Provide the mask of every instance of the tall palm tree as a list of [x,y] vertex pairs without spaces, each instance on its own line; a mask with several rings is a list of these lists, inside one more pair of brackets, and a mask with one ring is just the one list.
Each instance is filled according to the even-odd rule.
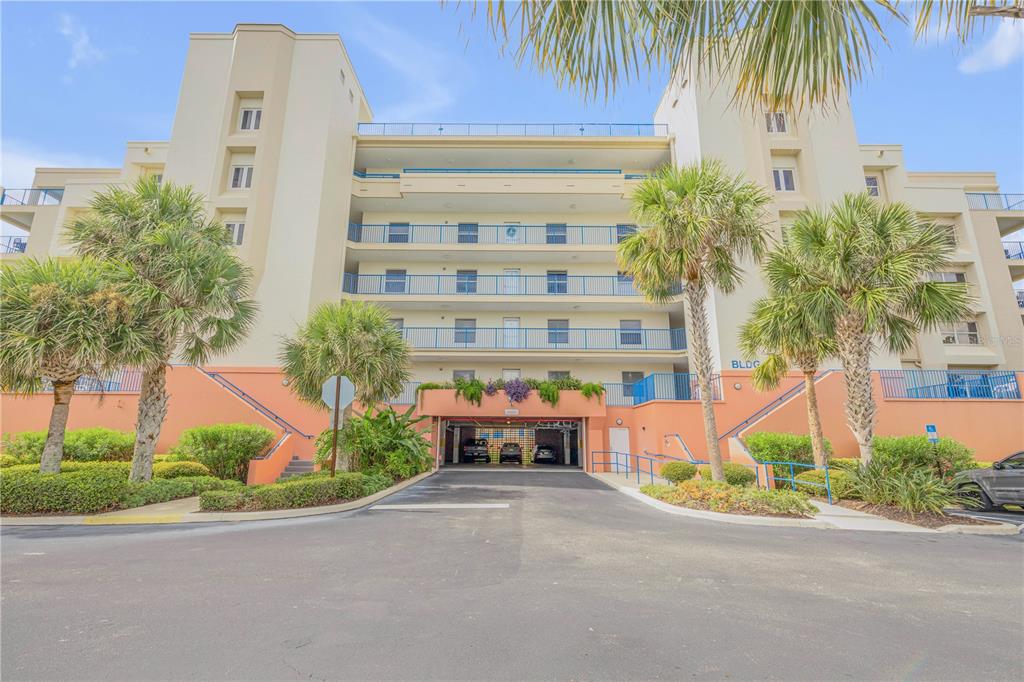
[[[409,379],[410,348],[390,319],[388,311],[380,305],[362,302],[343,301],[325,303],[319,306],[295,335],[284,340],[280,354],[283,370],[293,391],[301,400],[319,407],[325,407],[321,395],[323,383],[332,376],[346,376],[355,386],[355,398],[367,406],[384,401],[399,394]],[[333,477],[337,462],[333,454],[329,470]],[[352,413],[349,406],[345,415]]]
[[802,372],[807,403],[808,423],[815,466],[827,465],[827,455],[816,394],[815,375],[825,358],[836,355],[837,349],[833,340],[815,333],[812,322],[801,307],[796,304],[793,297],[774,291],[770,296],[756,300],[750,317],[740,330],[739,339],[740,349],[750,360],[762,355],[767,356],[752,372],[752,383],[759,392],[775,390],[792,365]]
[[[792,1],[708,0],[669,2],[662,0],[536,0],[511,4],[502,0],[487,1],[486,20],[503,50],[511,52],[518,64],[529,60],[538,70],[553,75],[559,83],[580,90],[587,98],[613,94],[620,83],[640,78],[642,70],[680,67],[717,78],[723,70],[736,74],[735,98],[749,105],[762,104],[771,109],[795,110],[802,104],[827,104],[840,98],[871,69],[877,45],[888,46],[885,24],[899,25],[908,21],[895,0]],[[922,39],[937,27],[966,43],[976,22],[995,16],[1024,17],[1023,0],[926,0],[915,4],[915,34]]]
[[619,245],[618,256],[622,269],[632,276],[638,289],[653,303],[672,300],[682,282],[691,369],[696,371],[713,480],[725,480],[713,407],[712,377],[713,367],[707,312],[707,298],[711,286],[724,293],[731,293],[742,280],[741,260],[751,258],[760,260],[766,248],[766,207],[771,198],[761,186],[729,173],[721,162],[706,160],[680,168],[666,166],[641,182],[632,195],[632,213],[642,228]]
[[190,188],[148,177],[139,180],[130,188],[113,187],[96,195],[90,203],[90,211],[75,219],[67,228],[67,240],[78,253],[120,265],[121,285],[131,290],[144,306],[158,351],[154,360],[144,365],[131,473],[132,481],[150,480],[156,444],[167,412],[166,370],[173,358],[192,365],[207,362],[213,355],[235,348],[245,339],[255,319],[257,305],[248,298],[253,273],[234,252],[224,225],[206,216],[203,197]]
[[52,385],[54,402],[40,464],[42,473],[60,472],[65,432],[76,381],[83,376],[95,376],[122,363],[143,362],[151,358],[150,336],[135,301],[110,281],[109,269],[92,260],[39,261],[32,259],[0,267],[0,384],[5,390],[27,394],[42,390],[44,381]]
[[929,281],[928,274],[947,268],[953,249],[945,229],[923,220],[912,207],[903,203],[883,204],[864,193],[847,195],[827,211],[802,210],[787,231],[786,239],[769,257],[764,268],[770,289],[789,292],[816,332],[834,340],[843,369],[847,393],[846,411],[848,424],[858,443],[862,464],[870,463],[876,407],[872,390],[871,357],[876,348],[883,347],[896,354],[909,349],[918,331],[935,329],[938,325],[961,321],[969,315],[971,299],[964,284]]

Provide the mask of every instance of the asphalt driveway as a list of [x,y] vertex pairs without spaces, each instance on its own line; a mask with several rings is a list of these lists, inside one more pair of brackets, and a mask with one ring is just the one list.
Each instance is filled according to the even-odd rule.
[[1024,611],[1024,542],[1017,536],[942,536],[734,526],[669,515],[647,507],[579,472],[444,471],[363,511],[284,521],[148,528],[5,528],[2,535],[2,679],[44,679],[723,679],[1019,679],[1024,677],[1021,630]]

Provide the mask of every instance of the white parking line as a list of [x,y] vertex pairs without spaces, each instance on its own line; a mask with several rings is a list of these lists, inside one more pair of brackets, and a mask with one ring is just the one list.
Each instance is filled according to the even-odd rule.
[[444,509],[505,509],[509,508],[509,503],[466,503],[462,504],[456,503],[422,503],[420,504],[391,504],[375,505],[370,508],[373,510],[421,510]]

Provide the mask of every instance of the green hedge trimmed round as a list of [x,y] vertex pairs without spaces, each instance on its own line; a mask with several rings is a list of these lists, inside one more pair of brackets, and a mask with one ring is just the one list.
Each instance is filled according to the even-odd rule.
[[198,462],[187,461],[173,462],[168,462],[156,462],[153,466],[153,474],[154,478],[172,479],[181,477],[212,476],[209,468]]
[[[742,486],[751,484],[755,482],[757,477],[753,469],[739,464],[731,463],[723,463],[726,482],[732,485]],[[712,480],[710,466],[704,465],[699,467],[699,472],[702,480],[708,481]]]
[[677,461],[673,461],[662,465],[660,472],[661,477],[672,483],[677,483],[681,481],[693,479],[697,473],[697,465],[687,462]]
[[309,475],[272,484],[244,488],[223,494],[219,490],[200,494],[200,511],[256,511],[295,508],[335,504],[367,496],[389,487],[393,483],[389,478],[376,474],[366,474],[355,472],[338,472],[333,479],[325,473]]

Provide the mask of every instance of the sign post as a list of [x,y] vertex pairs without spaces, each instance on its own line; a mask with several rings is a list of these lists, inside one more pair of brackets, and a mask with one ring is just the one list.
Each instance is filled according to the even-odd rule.
[[937,444],[939,440],[937,432],[937,428],[935,424],[925,424],[925,431],[929,442],[933,445]]
[[332,449],[330,461],[330,476],[334,478],[337,459],[337,445],[340,415],[341,411],[348,407],[354,399],[354,386],[350,380],[340,374],[327,379],[322,386],[321,398],[333,411],[333,422]]

